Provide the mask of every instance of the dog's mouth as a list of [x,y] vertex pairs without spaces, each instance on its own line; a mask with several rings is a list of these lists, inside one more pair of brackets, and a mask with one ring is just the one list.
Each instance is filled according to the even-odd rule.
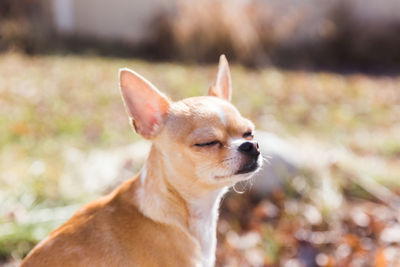
[[261,167],[262,163],[259,159],[261,159],[258,157],[254,157],[256,158],[248,159],[245,165],[244,163],[239,170],[229,175],[219,176],[215,176],[216,179],[222,179],[235,177],[237,175],[249,174],[256,171]]
[[235,173],[235,175],[248,173],[251,172],[256,171],[259,166],[257,159],[254,159],[250,161],[251,162],[247,164],[240,169]]

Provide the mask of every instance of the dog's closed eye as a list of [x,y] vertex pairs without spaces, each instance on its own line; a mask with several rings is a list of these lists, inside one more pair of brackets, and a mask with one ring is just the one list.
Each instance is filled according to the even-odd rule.
[[243,134],[243,138],[249,139],[253,139],[254,135],[252,131],[249,131]]
[[217,140],[215,140],[213,141],[201,143],[196,143],[195,146],[200,147],[210,147],[216,145],[221,145],[221,142]]

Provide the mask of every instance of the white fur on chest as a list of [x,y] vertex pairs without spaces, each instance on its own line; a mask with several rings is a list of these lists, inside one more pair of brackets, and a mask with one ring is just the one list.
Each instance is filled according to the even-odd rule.
[[216,229],[218,218],[218,211],[220,203],[221,198],[226,191],[228,191],[225,188],[214,191],[205,197],[196,200],[189,203],[190,216],[190,231],[199,242],[201,247],[202,253],[202,262],[204,267],[209,267],[214,266],[215,260],[215,253],[217,241],[216,238]]

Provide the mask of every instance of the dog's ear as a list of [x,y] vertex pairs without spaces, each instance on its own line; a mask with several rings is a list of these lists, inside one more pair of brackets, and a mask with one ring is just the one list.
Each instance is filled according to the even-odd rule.
[[126,68],[124,68],[119,70],[120,88],[122,97],[129,116],[136,131],[145,138],[150,139],[158,134],[163,121],[164,115],[167,113],[170,103],[166,96],[161,93],[157,88],[144,78],[135,72]]
[[210,88],[208,92],[208,95],[212,96],[216,96],[224,99],[228,101],[231,101],[232,89],[232,85],[230,71],[228,62],[225,56],[226,55],[221,55],[219,60],[219,64],[217,78],[216,80]]

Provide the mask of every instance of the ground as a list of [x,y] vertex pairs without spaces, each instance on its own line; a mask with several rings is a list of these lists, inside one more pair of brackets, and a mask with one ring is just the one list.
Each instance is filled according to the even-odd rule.
[[[310,163],[308,168],[285,182],[283,188],[274,190],[260,200],[248,192],[244,194],[230,193],[223,201],[218,229],[217,266],[348,266],[383,266],[400,264],[400,227],[397,195],[400,191],[400,76],[349,74],[268,68],[258,70],[248,69],[232,64],[233,102],[244,115],[252,119],[258,128],[301,143],[308,142],[313,147],[341,148],[345,156],[338,161],[331,161],[319,170]],[[45,55],[29,56],[15,52],[0,54],[0,189],[0,264],[15,264],[38,242],[82,204],[110,190],[118,181],[110,182],[107,177],[129,178],[139,168],[143,158],[141,153],[132,161],[121,162],[117,160],[126,150],[121,149],[129,144],[132,151],[145,151],[146,147],[129,126],[118,90],[118,68],[129,67],[142,74],[174,100],[204,94],[215,76],[216,66],[148,62],[131,59],[108,58],[91,55]],[[320,202],[325,192],[318,182],[327,179],[336,189],[342,204],[330,206]],[[96,180],[99,174],[105,174],[105,180]],[[99,166],[88,170],[88,164]]]

